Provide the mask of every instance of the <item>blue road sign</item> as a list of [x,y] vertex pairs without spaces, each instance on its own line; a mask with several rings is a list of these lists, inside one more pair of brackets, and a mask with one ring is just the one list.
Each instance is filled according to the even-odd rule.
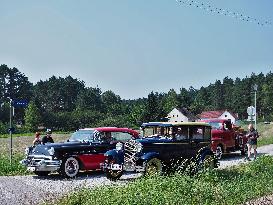
[[10,132],[13,133],[15,132],[15,128],[14,127],[10,127],[8,130],[9,134]]
[[20,99],[18,100],[13,100],[12,103],[13,107],[23,107],[23,108],[28,106],[28,101],[24,99]]

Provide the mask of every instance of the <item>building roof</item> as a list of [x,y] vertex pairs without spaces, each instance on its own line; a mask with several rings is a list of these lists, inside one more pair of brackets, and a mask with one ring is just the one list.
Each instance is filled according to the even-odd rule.
[[195,116],[195,115],[185,108],[175,108],[190,120],[188,121],[198,120],[199,118]]
[[223,113],[227,111],[228,112],[236,119],[238,119],[238,118],[233,112],[226,110],[221,110],[217,111],[203,111],[199,116],[199,118],[204,119],[219,118]]

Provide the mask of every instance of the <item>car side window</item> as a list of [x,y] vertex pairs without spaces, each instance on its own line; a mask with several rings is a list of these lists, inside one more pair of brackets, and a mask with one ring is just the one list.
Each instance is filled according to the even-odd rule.
[[200,126],[196,127],[193,127],[191,131],[192,131],[192,140],[203,140],[204,136],[203,138],[204,130],[203,132],[203,127],[198,127]]
[[130,133],[124,132],[112,132],[112,140],[115,141],[120,141],[124,142],[129,140],[133,138],[133,137]]
[[211,138],[211,128],[209,127],[205,127],[204,130],[204,139],[205,141],[209,141]]
[[112,134],[111,136],[111,132],[102,132],[101,135],[101,141],[104,143],[110,143],[113,139]]
[[189,138],[189,130],[188,126],[180,126],[182,127],[178,127],[175,135],[175,139],[178,141],[188,140]]

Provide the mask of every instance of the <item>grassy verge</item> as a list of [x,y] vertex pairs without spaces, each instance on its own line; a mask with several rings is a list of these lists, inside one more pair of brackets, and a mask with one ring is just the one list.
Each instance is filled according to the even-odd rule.
[[[28,136],[34,137],[34,133],[22,133],[20,134],[12,134],[12,137],[15,137]],[[10,134],[0,134],[0,138],[9,138],[10,136]]]
[[12,160],[12,164],[10,164],[10,161],[8,157],[6,156],[1,156],[0,159],[0,176],[7,176],[20,175],[24,175],[28,173],[26,170],[26,168],[24,166],[20,165],[19,161],[23,159],[23,156],[17,155],[15,156],[14,156]]
[[269,137],[258,138],[258,147],[260,147],[266,145],[273,144],[273,136],[269,136]]
[[273,157],[263,156],[256,161],[242,166],[224,170],[214,170],[206,172],[195,177],[191,177],[182,175],[165,176],[161,176],[150,178],[146,178],[139,179],[125,186],[102,187],[93,189],[82,189],[58,201],[57,204],[77,205],[94,204],[98,205],[101,204],[146,204],[211,204],[209,205],[240,204],[248,201],[251,199],[259,197],[273,192]]
[[[26,136],[34,138],[35,133],[18,133],[11,135],[14,137],[19,137]],[[67,131],[68,132],[62,131],[58,131],[53,133],[54,134],[70,134],[73,132]],[[0,138],[9,138],[10,136],[10,134],[0,134]],[[41,136],[42,136],[46,134],[45,132],[41,132]]]

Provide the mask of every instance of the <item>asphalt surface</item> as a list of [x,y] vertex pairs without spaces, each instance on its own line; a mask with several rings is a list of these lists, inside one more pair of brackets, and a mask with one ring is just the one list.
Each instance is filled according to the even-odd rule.
[[[65,179],[56,174],[52,174],[46,177],[28,176],[6,176],[0,177],[0,205],[17,205],[40,204],[44,202],[52,202],[57,198],[63,196],[83,187],[87,187],[92,188],[105,185],[123,185],[141,176],[138,174],[129,174],[123,175],[119,181],[115,182],[110,181],[106,178],[102,172],[90,172],[88,173],[81,173],[80,176],[75,179]],[[220,169],[225,168],[243,163],[246,163],[243,156],[238,152],[234,153],[223,155],[223,159],[220,162]],[[273,144],[258,148],[259,156],[266,154],[273,155]],[[273,204],[272,200],[270,204]]]

